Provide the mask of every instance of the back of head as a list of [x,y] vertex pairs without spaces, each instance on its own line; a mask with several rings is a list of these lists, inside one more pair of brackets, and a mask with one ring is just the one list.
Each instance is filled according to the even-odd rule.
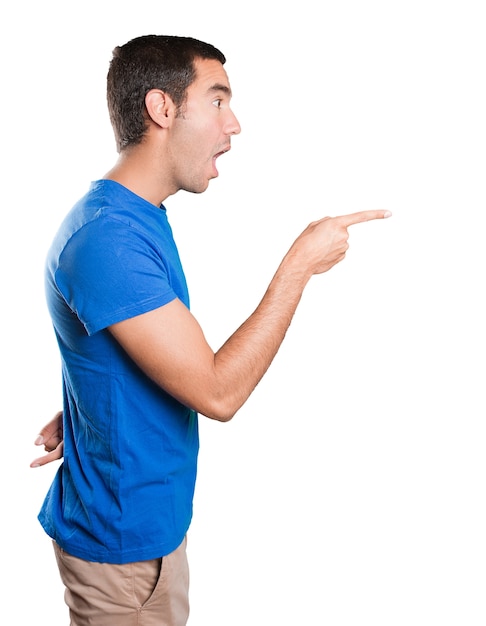
[[181,108],[185,101],[187,89],[195,78],[194,60],[199,59],[214,59],[224,64],[226,60],[222,52],[210,44],[189,37],[152,35],[146,35],[131,40],[125,44],[114,49],[107,77],[107,97],[109,113],[115,136],[118,151],[140,143],[145,135],[147,120],[145,105],[145,96],[152,89],[160,89],[169,95],[177,107]]

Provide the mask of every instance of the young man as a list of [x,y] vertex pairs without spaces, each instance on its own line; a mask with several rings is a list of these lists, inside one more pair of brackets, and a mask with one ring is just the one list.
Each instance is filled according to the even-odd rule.
[[230,420],[251,394],[278,352],[309,278],[328,270],[345,257],[349,225],[390,215],[384,211],[368,211],[312,222],[296,240],[282,261],[256,310],[215,353],[190,311],[186,283],[163,203],[179,190],[201,193],[218,174],[216,160],[231,148],[231,139],[241,128],[230,106],[231,92],[223,54],[211,45],[185,37],[143,36],[115,49],[107,77],[108,106],[120,157],[113,168],[91,188],[66,216],[49,250],[46,267],[46,296],[62,359],[63,409],[42,431],[36,443],[50,452],[32,463],[34,467],[65,456],[38,517],[53,542],[73,625],[121,626],[162,624],[182,626],[188,619],[188,570],[184,542],[191,520],[198,448],[198,414],[222,421]]

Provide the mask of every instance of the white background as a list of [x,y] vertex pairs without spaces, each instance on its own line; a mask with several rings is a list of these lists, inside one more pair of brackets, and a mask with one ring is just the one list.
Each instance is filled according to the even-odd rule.
[[215,350],[254,309],[291,241],[315,218],[373,208],[391,209],[392,219],[353,226],[346,261],[310,282],[282,349],[259,387],[230,424],[202,420],[200,466],[193,524],[189,536],[192,611],[189,626],[315,626],[482,626],[486,625],[485,380],[484,230],[486,143],[486,22],[479,1],[353,1],[281,3],[250,0],[221,3],[89,0],[75,3],[50,1],[6,3],[1,10],[2,108],[2,377],[1,410],[3,424],[1,537],[4,609],[9,607],[11,624],[67,625],[67,613],[50,543],[37,521],[37,513],[57,466],[31,470],[28,464],[40,451],[32,444],[40,428],[60,406],[60,376],[57,349],[43,298],[43,260],[59,220],[93,180],[103,175],[117,158],[105,104],[105,77],[113,47],[147,33],[188,35],[210,41],[224,51],[234,93],[233,106],[243,128],[230,153],[219,160],[220,176],[203,195],[178,194],[166,203],[187,273],[193,308]]

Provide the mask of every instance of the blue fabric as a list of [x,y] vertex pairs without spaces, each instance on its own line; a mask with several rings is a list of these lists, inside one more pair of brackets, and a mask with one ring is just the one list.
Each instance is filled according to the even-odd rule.
[[41,508],[38,519],[47,533],[68,553],[86,560],[111,563],[122,563],[151,559],[169,554],[181,543],[190,525],[199,445],[197,415],[170,396],[146,377],[115,341],[107,329],[109,325],[162,306],[177,298],[189,307],[189,298],[184,275],[165,209],[154,206],[114,181],[103,180],[92,183],[89,191],[67,215],[52,244],[46,261],[46,297],[61,355],[64,408],[64,459]]

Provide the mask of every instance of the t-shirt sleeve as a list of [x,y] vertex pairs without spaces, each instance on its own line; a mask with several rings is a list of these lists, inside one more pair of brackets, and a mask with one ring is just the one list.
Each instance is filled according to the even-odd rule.
[[106,219],[91,222],[75,233],[65,247],[59,262],[55,278],[59,289],[69,306],[82,323],[89,335],[118,322],[165,305],[177,297],[170,283],[170,266],[159,244],[145,233],[118,220]]

